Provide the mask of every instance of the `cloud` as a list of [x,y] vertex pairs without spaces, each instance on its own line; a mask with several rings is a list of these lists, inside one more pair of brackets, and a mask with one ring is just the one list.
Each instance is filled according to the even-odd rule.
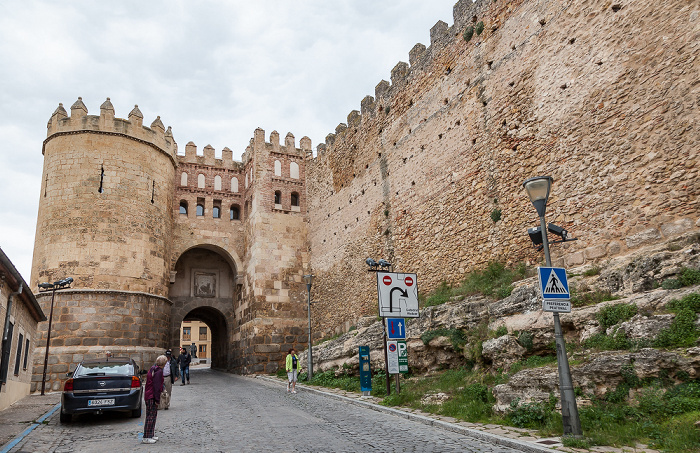
[[66,2],[11,0],[0,3],[0,82],[4,88],[0,92],[0,189],[5,196],[0,208],[0,244],[28,280],[43,164],[41,153],[46,123],[60,101],[67,109],[81,95],[91,114],[97,114],[100,105],[109,95],[118,117],[126,117],[134,104],[138,104],[148,125],[159,115],[166,126],[170,125],[182,151],[186,142],[195,141],[199,150],[212,143],[218,156],[227,145],[239,159],[256,127],[278,131],[283,138],[290,130],[298,140],[309,135],[315,147],[359,105],[364,96],[374,94],[374,87],[382,79],[389,79],[391,70],[398,61],[408,61],[408,52],[417,41],[429,45],[429,30],[439,19],[452,24],[452,0],[382,2],[359,0],[289,2],[280,0],[237,1],[144,1],[98,2],[85,0]]

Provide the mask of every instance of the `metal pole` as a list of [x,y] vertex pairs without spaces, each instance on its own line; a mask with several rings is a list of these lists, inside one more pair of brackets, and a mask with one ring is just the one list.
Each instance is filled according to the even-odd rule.
[[313,374],[312,347],[312,335],[311,312],[311,300],[310,298],[311,284],[307,282],[308,304],[308,367],[307,380],[311,381]]
[[387,340],[386,323],[384,318],[382,319],[383,331],[383,339],[385,364],[386,390],[387,396],[391,395],[390,386],[390,378],[388,366],[388,361]]
[[54,301],[56,290],[55,285],[52,291],[49,321],[47,335],[45,354],[43,373],[42,382],[41,395],[45,395],[45,388],[48,362],[50,341],[51,332],[52,324],[52,320],[54,305]]
[[[555,332],[555,338],[559,380],[564,435],[582,436],[582,430],[576,402],[576,397],[574,391],[568,359],[566,352],[566,347],[561,328],[559,313],[555,312],[553,313]],[[547,233],[547,228],[544,216],[540,217],[544,253],[547,267],[551,267],[551,261]]]

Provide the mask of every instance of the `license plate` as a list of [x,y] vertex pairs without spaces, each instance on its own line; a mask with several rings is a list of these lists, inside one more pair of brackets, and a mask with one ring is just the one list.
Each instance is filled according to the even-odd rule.
[[88,407],[105,406],[110,406],[115,404],[115,399],[111,398],[111,399],[88,400]]

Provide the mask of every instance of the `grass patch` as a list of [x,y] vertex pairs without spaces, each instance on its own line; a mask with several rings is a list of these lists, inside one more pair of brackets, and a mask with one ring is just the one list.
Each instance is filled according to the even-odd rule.
[[599,275],[601,271],[601,268],[597,266],[595,266],[587,270],[582,273],[583,276],[588,277]]
[[440,337],[445,337],[449,338],[454,349],[458,350],[462,349],[467,342],[467,336],[461,329],[436,329],[425,331],[420,337],[424,344],[424,345],[428,345],[431,340]]
[[487,265],[486,269],[473,271],[466,275],[460,286],[452,287],[445,281],[441,282],[437,288],[427,295],[421,295],[419,297],[424,307],[433,306],[443,304],[450,300],[450,298],[458,296],[466,296],[478,294],[501,299],[509,296],[513,289],[513,283],[529,276],[530,272],[523,262],[514,268],[507,268],[503,263],[492,262]]
[[596,317],[601,327],[606,330],[608,328],[630,319],[637,314],[638,309],[636,304],[619,304],[615,305],[608,305],[597,312]]
[[573,307],[580,307],[592,305],[607,301],[616,300],[620,297],[612,295],[610,291],[606,290],[584,291],[580,291],[575,287],[571,287],[571,296],[570,300]]
[[676,315],[671,325],[667,328],[662,330],[654,341],[653,346],[663,348],[688,347],[694,346],[700,335],[700,330],[696,326],[697,313],[700,312],[700,294],[692,293],[680,299],[675,299],[669,302],[667,308]]
[[556,355],[548,355],[546,356],[531,356],[516,363],[511,366],[509,370],[509,374],[513,375],[522,370],[528,368],[536,368],[546,366],[552,364],[556,364],[557,360]]

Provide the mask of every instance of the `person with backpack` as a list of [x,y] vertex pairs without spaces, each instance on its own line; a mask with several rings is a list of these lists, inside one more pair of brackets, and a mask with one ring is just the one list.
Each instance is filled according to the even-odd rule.
[[146,408],[146,419],[144,424],[143,443],[150,444],[154,443],[159,439],[154,434],[158,408],[164,381],[163,374],[163,369],[168,361],[166,355],[162,355],[157,358],[155,363],[149,370],[147,374],[147,378],[144,390],[144,397]]
[[181,385],[190,384],[190,376],[189,367],[191,360],[191,356],[188,352],[185,346],[182,346],[180,356],[179,354],[178,360],[182,381]]

